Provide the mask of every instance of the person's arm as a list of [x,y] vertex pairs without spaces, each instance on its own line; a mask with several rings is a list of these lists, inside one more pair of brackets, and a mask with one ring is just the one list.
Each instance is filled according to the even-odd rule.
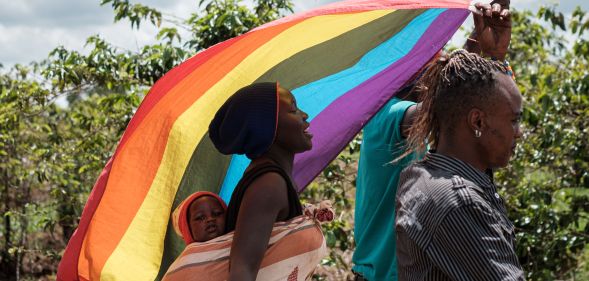
[[509,9],[510,0],[496,0],[488,4],[476,3],[475,7],[480,13],[473,13],[473,17],[475,26],[473,31],[467,40],[464,47],[469,52],[477,53],[496,58],[500,60],[504,60],[507,53],[511,37],[511,17]]
[[465,50],[471,53],[481,54],[481,49],[477,40],[477,36],[476,29],[473,29],[473,30],[467,39],[463,47]]
[[[507,53],[511,37],[511,19],[509,9],[510,0],[496,0],[488,4],[484,4],[478,3],[474,6],[482,13],[479,15],[473,13],[475,27],[464,45],[464,49],[472,53],[476,53],[494,57],[500,60],[504,60]],[[407,138],[410,129],[417,115],[421,103],[407,109],[401,123],[401,133],[404,138]]]
[[457,208],[450,213],[437,228],[431,243],[426,250],[427,255],[436,265],[440,269],[453,280],[524,280],[524,274],[510,240],[506,236],[506,231],[502,225],[488,208],[475,203]]
[[284,179],[278,173],[267,173],[255,180],[248,188],[244,195],[240,208],[236,224],[234,238],[232,244],[230,258],[229,281],[239,281],[255,280],[262,260],[268,245],[273,225],[282,213],[288,210],[287,185]]
[[[494,57],[500,60],[504,60],[507,53],[511,37],[511,19],[509,10],[510,0],[496,0],[488,4],[484,4],[478,3],[474,6],[482,13],[479,15],[473,14],[475,25],[475,29],[472,31],[463,48],[472,53],[481,53],[484,55]],[[401,123],[401,128],[402,136],[406,138],[418,112],[420,103],[415,106],[408,108]]]
[[410,130],[411,127],[414,122],[414,121],[421,106],[421,103],[413,105],[412,105],[405,111],[401,124],[401,134],[403,138],[407,138],[409,134]]

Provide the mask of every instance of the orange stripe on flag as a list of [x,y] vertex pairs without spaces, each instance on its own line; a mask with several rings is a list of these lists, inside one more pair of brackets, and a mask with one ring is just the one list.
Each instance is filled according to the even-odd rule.
[[[118,152],[114,161],[105,192],[91,222],[80,253],[78,268],[80,276],[94,280],[99,280],[102,269],[124,234],[142,203],[147,193],[160,164],[171,128],[178,117],[197,100],[212,86],[250,54],[278,34],[301,21],[296,21],[259,31],[234,44],[230,49],[212,58],[185,78],[179,81],[168,81],[176,84],[158,103],[149,113],[129,138],[124,148]],[[139,169],[130,169],[123,163],[142,163],[143,167]],[[155,134],[157,138],[149,137],[144,137]],[[212,68],[211,64],[220,67]]]

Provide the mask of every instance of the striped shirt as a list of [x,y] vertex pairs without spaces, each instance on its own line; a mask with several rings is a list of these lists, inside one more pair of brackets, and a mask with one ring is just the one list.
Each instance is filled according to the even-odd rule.
[[396,223],[398,268],[399,280],[524,280],[524,275],[515,252],[514,226],[508,218],[503,200],[497,192],[491,177],[460,160],[435,153],[427,153],[423,160],[408,167],[401,174],[396,201]]

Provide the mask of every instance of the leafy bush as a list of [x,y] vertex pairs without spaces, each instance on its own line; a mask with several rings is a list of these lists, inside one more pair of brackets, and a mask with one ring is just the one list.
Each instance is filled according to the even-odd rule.
[[[133,52],[118,49],[98,36],[89,37],[86,44],[91,51],[86,55],[60,47],[51,52],[46,60],[26,66],[19,65],[7,70],[0,69],[0,280],[53,278],[65,244],[75,228],[91,187],[111,154],[140,101],[154,82],[170,69],[194,53],[292,11],[292,2],[288,0],[256,0],[250,9],[238,0],[215,0],[200,3],[207,13],[202,16],[195,13],[188,19],[179,19],[143,5],[115,0],[103,0],[101,4],[113,6],[116,20],[127,19],[137,28],[146,21],[159,28],[158,43]],[[496,181],[502,188],[511,217],[517,228],[517,251],[529,280],[589,280],[589,96],[589,42],[587,38],[589,23],[584,11],[578,9],[568,18],[552,7],[540,9],[536,15],[527,11],[514,13],[513,39],[509,56],[518,76],[517,81],[525,98],[523,125],[525,134],[509,167],[496,173]],[[360,135],[323,172],[302,195],[307,202],[332,199],[338,215],[336,221],[323,227],[331,251],[314,277],[319,280],[350,280],[351,256],[354,250],[353,233],[353,208]],[[181,38],[178,28],[190,30],[188,38]]]

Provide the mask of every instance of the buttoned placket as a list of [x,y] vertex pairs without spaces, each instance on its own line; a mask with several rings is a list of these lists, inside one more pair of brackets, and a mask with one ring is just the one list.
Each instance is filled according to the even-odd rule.
[[506,235],[511,241],[513,246],[515,242],[514,224],[508,219],[507,212],[504,201],[497,191],[497,188],[492,178],[492,174],[483,173],[466,163],[460,160],[451,157],[429,152],[424,159],[428,161],[435,166],[442,169],[451,171],[454,174],[462,177],[475,183],[483,192],[485,198],[490,204]]

